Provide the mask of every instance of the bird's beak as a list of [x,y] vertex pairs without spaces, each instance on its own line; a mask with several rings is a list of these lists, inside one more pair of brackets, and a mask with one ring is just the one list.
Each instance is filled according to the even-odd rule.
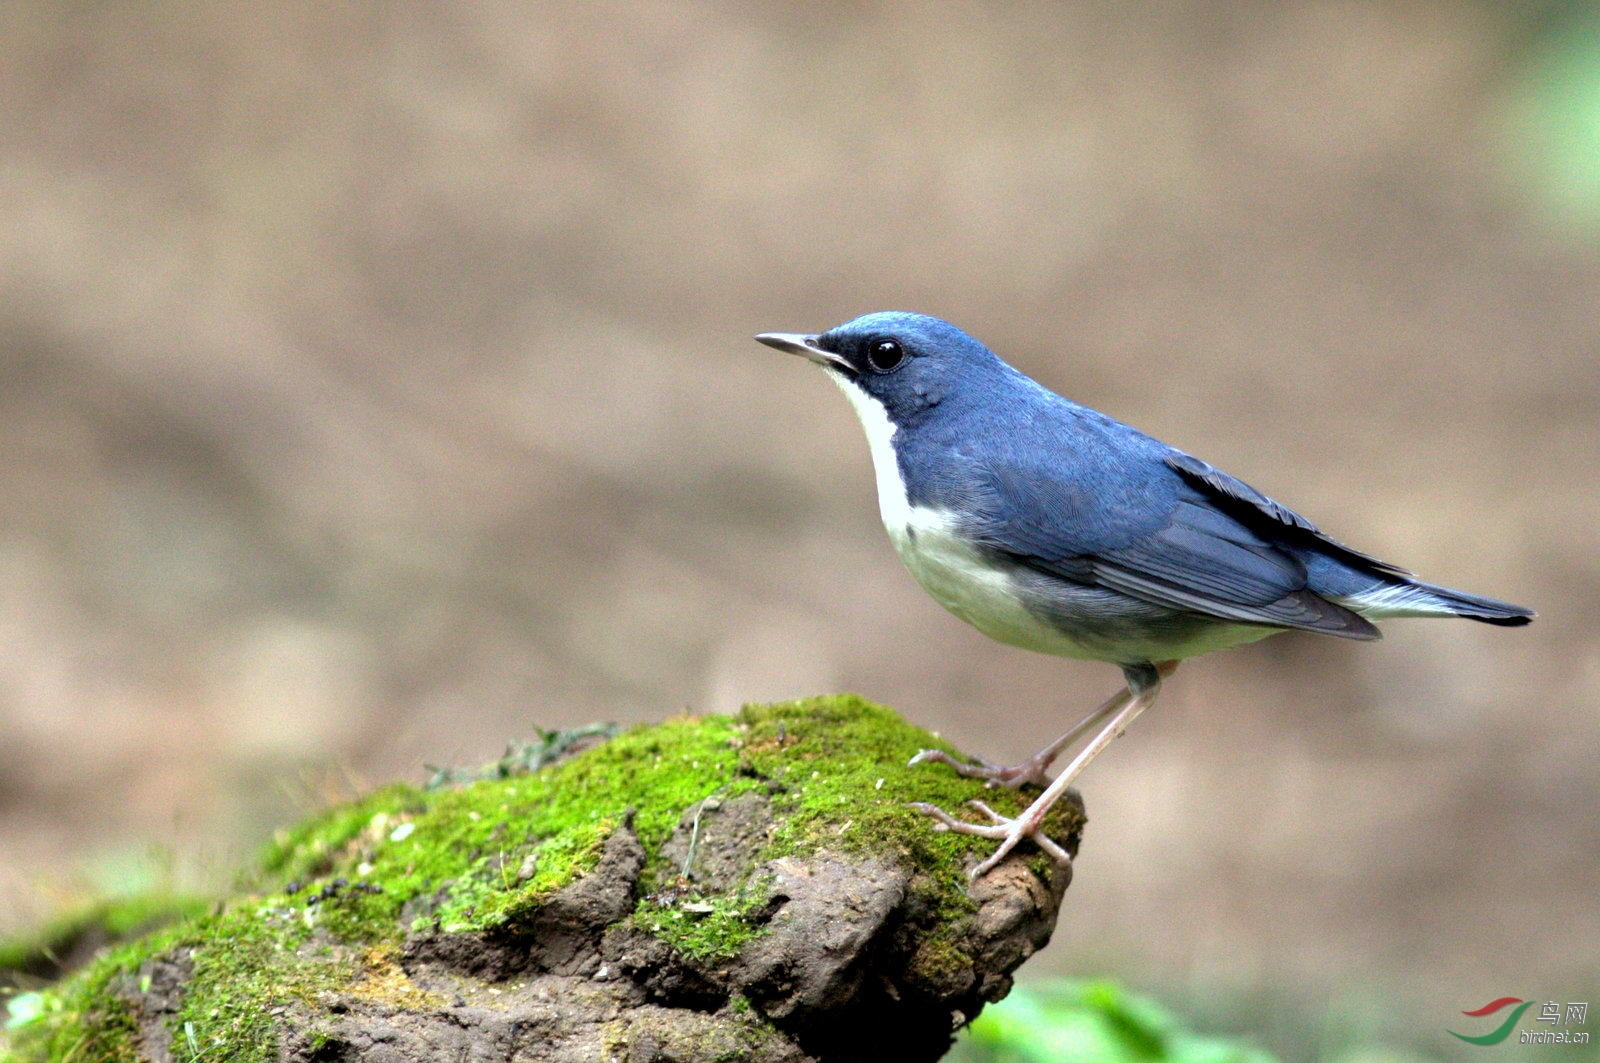
[[753,337],[759,342],[778,350],[803,357],[825,368],[850,370],[849,363],[841,357],[818,346],[818,336],[814,334],[764,333]]

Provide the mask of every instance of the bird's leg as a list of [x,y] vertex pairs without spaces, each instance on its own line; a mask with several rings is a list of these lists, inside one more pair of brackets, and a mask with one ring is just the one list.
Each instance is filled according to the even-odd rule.
[[1177,661],[1124,667],[1129,689],[1126,701],[1110,718],[1031,805],[1015,818],[1001,816],[981,802],[969,802],[992,821],[986,825],[959,821],[931,804],[914,802],[909,807],[936,820],[940,828],[1001,841],[998,849],[971,872],[969,878],[974,880],[992,869],[1024,838],[1031,838],[1044,851],[1059,863],[1070,864],[1070,857],[1061,846],[1041,833],[1040,829],[1049,810],[1093,759],[1121,734],[1132,721],[1156,699],[1163,678],[1176,669]]
[[1124,687],[1076,725],[1030,758],[1011,766],[1000,766],[978,759],[973,762],[960,761],[941,750],[921,750],[909,761],[907,767],[927,762],[945,763],[962,776],[985,779],[989,785],[1015,789],[1030,783],[1045,786],[1049,783],[1048,768],[1064,749],[1125,704],[1134,694]]

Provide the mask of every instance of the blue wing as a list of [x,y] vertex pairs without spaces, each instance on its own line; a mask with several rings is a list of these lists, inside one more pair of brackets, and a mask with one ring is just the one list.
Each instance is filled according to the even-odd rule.
[[1316,594],[1309,586],[1306,557],[1325,550],[1376,574],[1401,572],[1324,538],[1308,521],[1229,476],[1107,417],[1061,401],[1065,407],[1010,433],[1004,447],[960,454],[968,497],[955,509],[970,515],[965,531],[975,542],[1012,562],[1074,584],[1105,588],[1160,607],[1232,621],[1307,630],[1354,639],[1377,639],[1379,631],[1359,615]]

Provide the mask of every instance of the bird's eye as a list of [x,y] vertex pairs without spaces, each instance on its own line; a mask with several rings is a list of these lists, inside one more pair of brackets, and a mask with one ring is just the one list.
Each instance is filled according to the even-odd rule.
[[868,362],[875,371],[885,373],[892,371],[903,362],[905,355],[899,343],[891,339],[885,339],[874,342],[868,352]]

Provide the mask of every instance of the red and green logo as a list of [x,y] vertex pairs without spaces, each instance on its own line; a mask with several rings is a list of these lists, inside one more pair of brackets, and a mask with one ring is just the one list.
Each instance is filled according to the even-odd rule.
[[1514,1009],[1497,1028],[1488,1033],[1474,1036],[1448,1031],[1452,1035],[1465,1042],[1481,1046],[1489,1046],[1499,1044],[1508,1038],[1525,1011],[1532,1006],[1533,1002],[1507,996],[1495,1000],[1478,1009],[1462,1012],[1468,1017],[1482,1017],[1494,1014],[1509,1006],[1516,1005]]

